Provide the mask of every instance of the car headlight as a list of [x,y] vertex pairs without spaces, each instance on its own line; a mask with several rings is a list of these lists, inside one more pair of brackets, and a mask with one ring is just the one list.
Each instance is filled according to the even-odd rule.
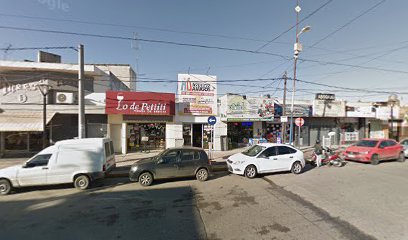
[[132,166],[131,169],[132,172],[136,172],[138,167],[137,164],[136,166]]
[[366,152],[361,152],[359,153],[365,155],[369,154],[369,151],[364,151]]
[[232,163],[236,165],[238,164],[241,164],[245,162],[244,160],[239,160],[241,161],[236,161]]

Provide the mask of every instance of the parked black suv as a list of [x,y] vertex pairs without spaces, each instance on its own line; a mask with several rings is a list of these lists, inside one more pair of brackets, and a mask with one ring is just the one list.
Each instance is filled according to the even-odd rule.
[[140,160],[131,166],[129,176],[131,181],[138,181],[143,186],[147,186],[151,185],[154,179],[163,179],[195,176],[200,181],[205,181],[208,179],[211,168],[210,162],[206,153],[203,149],[188,147],[190,148],[183,147],[185,148],[172,148],[165,150],[158,155],[150,158]]

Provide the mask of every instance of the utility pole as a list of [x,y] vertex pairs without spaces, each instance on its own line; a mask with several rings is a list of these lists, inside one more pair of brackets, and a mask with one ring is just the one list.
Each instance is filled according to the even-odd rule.
[[[283,77],[284,79],[284,90],[283,97],[282,112],[282,116],[286,116],[286,102],[287,84],[287,73],[286,70]],[[286,143],[286,122],[282,122],[281,125],[282,123],[282,143]]]
[[79,46],[79,51],[78,60],[79,64],[78,75],[78,108],[79,106],[78,113],[78,138],[81,139],[81,138],[85,138],[85,116],[84,95],[84,47],[81,43]]

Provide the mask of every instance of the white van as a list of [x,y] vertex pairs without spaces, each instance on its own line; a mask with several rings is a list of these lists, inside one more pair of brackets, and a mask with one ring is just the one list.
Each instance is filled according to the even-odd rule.
[[17,187],[73,183],[75,187],[82,190],[87,189],[91,181],[103,177],[116,166],[115,161],[113,145],[112,141],[107,138],[88,138],[86,139],[76,139],[59,141],[54,145],[46,148],[27,161],[24,165],[15,166],[3,169],[0,169],[0,195],[8,194],[12,188]]

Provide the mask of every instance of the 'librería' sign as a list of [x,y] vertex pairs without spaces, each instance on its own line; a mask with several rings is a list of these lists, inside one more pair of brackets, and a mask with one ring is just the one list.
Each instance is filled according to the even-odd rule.
[[136,92],[128,92],[106,91],[106,107],[105,112],[108,114],[115,114],[138,115],[174,115],[175,111],[175,94],[169,93]]

